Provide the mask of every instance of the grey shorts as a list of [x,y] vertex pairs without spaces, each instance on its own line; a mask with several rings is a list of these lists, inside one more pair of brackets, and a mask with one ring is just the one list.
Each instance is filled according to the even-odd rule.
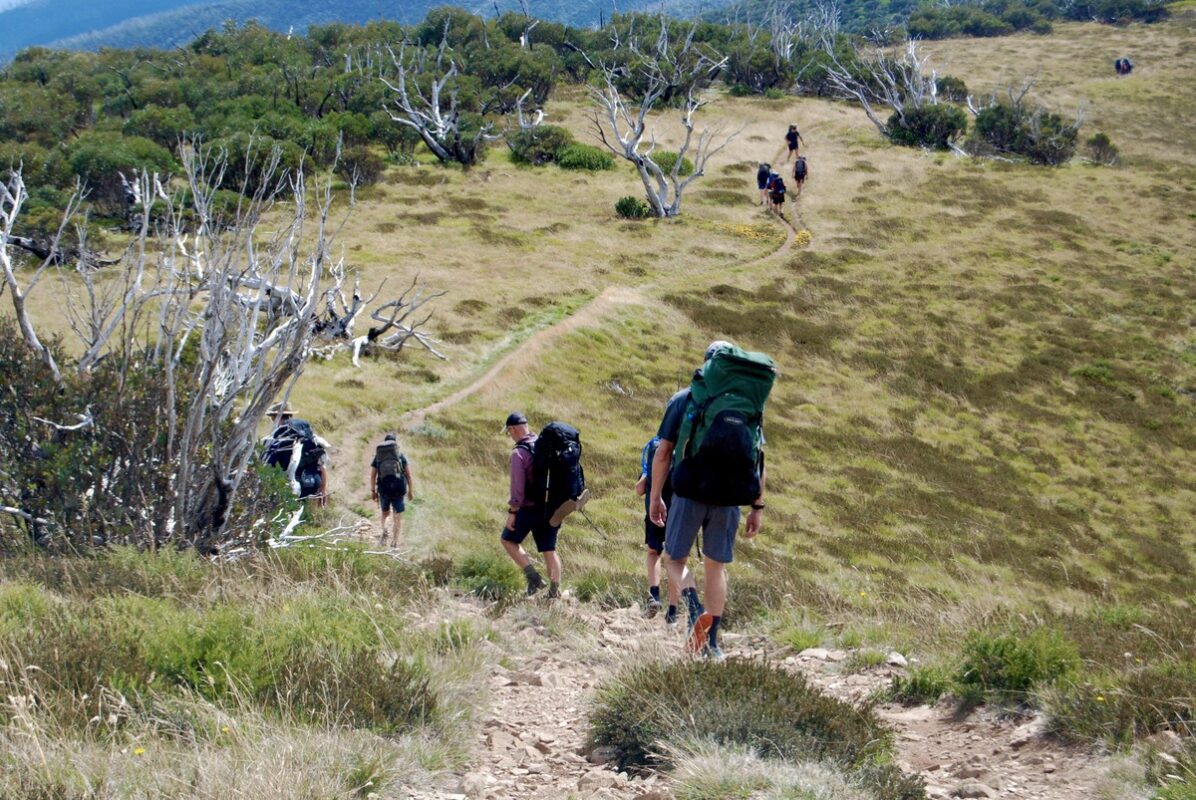
[[676,496],[668,509],[665,540],[665,552],[671,559],[678,560],[688,557],[700,529],[703,535],[702,542],[703,554],[714,561],[722,563],[732,563],[734,542],[740,519],[740,509],[736,506],[715,506]]

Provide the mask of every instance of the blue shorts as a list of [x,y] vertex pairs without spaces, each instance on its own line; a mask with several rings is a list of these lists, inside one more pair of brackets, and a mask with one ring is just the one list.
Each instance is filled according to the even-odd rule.
[[379,492],[379,502],[383,513],[393,512],[399,514],[405,512],[405,495],[401,494],[397,495],[389,495]]
[[504,527],[500,539],[517,544],[521,544],[531,532],[538,552],[542,553],[555,551],[560,526],[552,527],[544,517],[542,510],[537,508],[522,508],[516,514],[514,530]]
[[698,532],[702,531],[702,550],[704,556],[716,562],[731,563],[733,559],[733,548],[740,517],[739,506],[715,506],[684,498],[675,496],[668,510],[665,541],[665,552],[673,561],[687,558],[694,545]]
[[758,175],[757,181],[758,189],[763,190],[767,188],[768,176],[760,177]]

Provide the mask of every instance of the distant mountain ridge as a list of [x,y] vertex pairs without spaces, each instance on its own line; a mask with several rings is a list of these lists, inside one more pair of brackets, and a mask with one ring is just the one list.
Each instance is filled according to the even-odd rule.
[[[241,21],[253,19],[273,29],[303,32],[311,25],[335,22],[360,23],[382,18],[408,23],[420,21],[430,9],[443,5],[457,5],[487,15],[519,8],[510,0],[459,0],[453,3],[442,0],[102,0],[33,0],[0,12],[0,61],[8,61],[18,50],[37,45],[93,50],[102,47],[171,47],[184,44],[208,29],[231,19]],[[612,0],[534,0],[530,4],[531,14],[550,20],[582,26],[597,25],[601,17],[609,17],[613,6]],[[617,4],[618,11],[657,10],[678,11],[696,6],[688,0],[623,0]]]

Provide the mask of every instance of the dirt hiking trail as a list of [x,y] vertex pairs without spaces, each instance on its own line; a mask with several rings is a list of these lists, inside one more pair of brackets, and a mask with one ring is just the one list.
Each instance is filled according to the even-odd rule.
[[[616,675],[620,666],[633,660],[682,658],[683,630],[666,628],[661,617],[648,621],[638,606],[607,611],[576,601],[567,593],[559,602],[535,598],[517,603],[491,622],[497,633],[489,669],[490,704],[480,715],[481,724],[468,767],[432,786],[404,786],[404,795],[421,800],[542,800],[571,797],[611,800],[672,800],[674,792],[667,774],[638,775],[616,772],[607,762],[611,753],[586,749],[587,713],[596,686]],[[1106,767],[1093,753],[1064,745],[1043,735],[1040,719],[1006,720],[982,708],[960,719],[949,705],[906,707],[885,705],[878,712],[894,731],[900,767],[924,775],[930,798],[1018,798],[1022,800],[1092,800]],[[816,648],[796,653],[761,636],[727,634],[722,635],[728,657],[763,659],[803,676],[829,694],[850,703],[859,703],[905,669],[895,663],[853,671],[850,651]],[[473,599],[457,597],[445,604],[458,614],[482,614],[486,610]],[[888,660],[900,663],[896,653]]]

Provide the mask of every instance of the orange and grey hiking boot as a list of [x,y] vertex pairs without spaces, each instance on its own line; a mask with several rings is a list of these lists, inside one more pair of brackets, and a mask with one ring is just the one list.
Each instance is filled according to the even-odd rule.
[[693,625],[685,647],[685,652],[695,655],[703,654],[707,647],[709,631],[713,621],[713,615],[708,612],[703,612],[698,617]]

